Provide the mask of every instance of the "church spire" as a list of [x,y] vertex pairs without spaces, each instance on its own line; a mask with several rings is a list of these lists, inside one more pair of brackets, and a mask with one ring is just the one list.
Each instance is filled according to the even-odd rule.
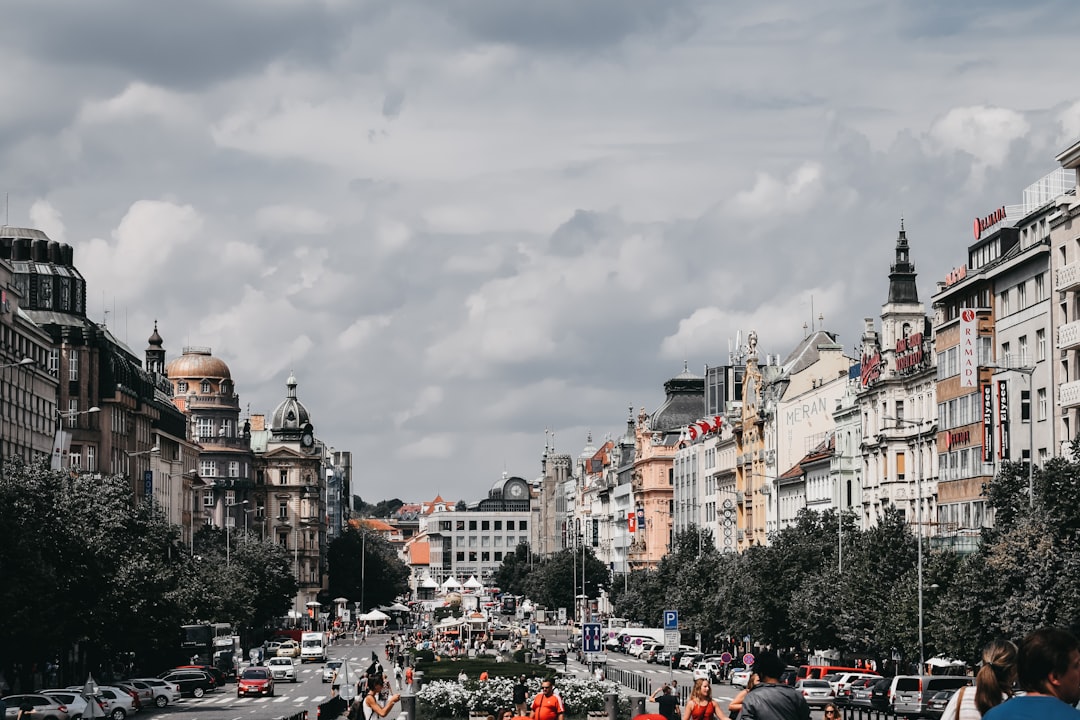
[[914,304],[919,303],[916,281],[915,265],[910,260],[908,241],[906,236],[902,218],[896,244],[895,261],[891,266],[888,299],[887,303]]

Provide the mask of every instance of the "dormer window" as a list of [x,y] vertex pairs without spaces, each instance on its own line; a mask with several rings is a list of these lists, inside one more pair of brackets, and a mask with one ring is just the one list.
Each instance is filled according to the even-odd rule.
[[188,383],[185,381],[179,381],[177,384],[177,393],[188,393]]
[[204,380],[201,384],[201,392],[204,394],[209,394],[211,391],[211,385],[208,380]]

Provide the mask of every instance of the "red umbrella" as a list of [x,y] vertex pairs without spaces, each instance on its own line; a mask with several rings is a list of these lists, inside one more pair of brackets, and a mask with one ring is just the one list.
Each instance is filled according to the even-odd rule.
[[665,716],[658,714],[639,714],[641,715],[634,716],[631,720],[668,720]]

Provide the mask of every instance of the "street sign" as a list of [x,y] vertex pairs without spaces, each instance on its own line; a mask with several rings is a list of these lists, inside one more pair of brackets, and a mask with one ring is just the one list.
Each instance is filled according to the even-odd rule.
[[724,664],[728,664],[732,662],[733,657],[729,652],[725,652],[721,654],[721,662]]
[[679,623],[678,622],[678,612],[675,610],[664,610],[663,622],[664,630],[678,630]]
[[664,649],[668,652],[673,652],[677,651],[680,643],[680,632],[677,630],[665,630],[664,635]]
[[584,653],[598,653],[602,651],[601,635],[602,629],[600,624],[596,623],[587,623],[582,625],[582,648]]
[[743,662],[746,667],[753,665],[755,659],[753,653],[745,653],[742,659]]

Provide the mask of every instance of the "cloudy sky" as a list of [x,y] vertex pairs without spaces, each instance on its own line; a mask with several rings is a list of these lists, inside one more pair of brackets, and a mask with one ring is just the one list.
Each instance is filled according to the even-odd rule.
[[283,397],[290,369],[322,439],[355,455],[355,491],[366,499],[480,498],[503,472],[536,478],[549,428],[559,451],[578,454],[590,429],[598,442],[624,428],[629,406],[658,408],[663,382],[683,369],[723,363],[736,332],[758,331],[762,352],[788,354],[816,314],[853,351],[864,317],[879,315],[900,217],[905,219],[924,302],[950,267],[962,264],[973,217],[1019,201],[1023,188],[1054,168],[1054,155],[1080,137],[1080,94],[1074,53],[1080,14],[1072,0],[947,3],[847,0],[740,3],[699,0],[189,0],[182,2],[7,0],[3,19],[4,71],[0,75],[0,189],[10,195],[10,225],[36,227],[75,247],[75,262],[87,278],[89,311],[141,353],[156,318],[172,358],[186,345],[207,345],[231,367],[243,405],[268,414]]

